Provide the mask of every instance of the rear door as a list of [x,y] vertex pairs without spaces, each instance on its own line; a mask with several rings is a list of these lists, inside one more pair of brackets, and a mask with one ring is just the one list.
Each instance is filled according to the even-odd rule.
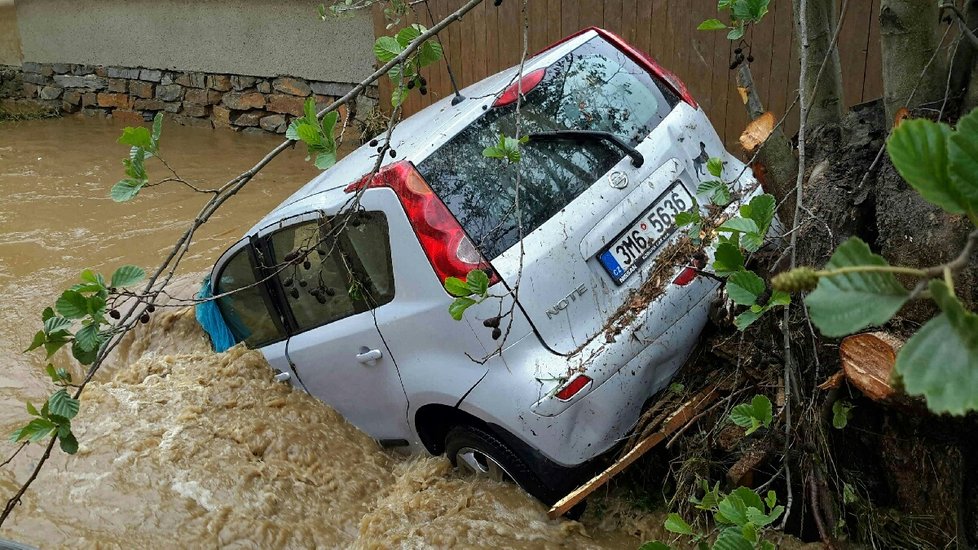
[[378,440],[406,440],[410,436],[405,417],[408,404],[394,360],[377,327],[376,312],[394,299],[395,290],[388,223],[384,212],[367,211],[330,218],[317,212],[288,219],[260,233],[261,262],[271,279],[272,293],[279,295],[279,303],[285,304],[285,320],[293,334],[290,340],[271,345],[264,351],[274,365],[284,371],[289,371],[289,360],[293,361],[298,376],[309,392],[334,408],[353,424]]
[[[689,159],[681,143],[687,130],[663,123],[681,102],[676,93],[598,35],[549,66],[541,82],[528,92],[518,114],[514,105],[493,108],[424,161],[418,168],[511,287],[520,283],[519,301],[546,345],[558,353],[571,353],[602,330],[609,317],[631,299],[631,291],[639,287],[653,262],[674,232],[674,215],[695,206],[696,179],[686,169]],[[598,130],[613,134],[643,154],[642,166],[608,141],[581,139],[533,141],[520,146],[522,160],[515,166],[482,157],[482,150],[498,141],[499,134],[514,135],[519,121],[519,134],[568,130]]]

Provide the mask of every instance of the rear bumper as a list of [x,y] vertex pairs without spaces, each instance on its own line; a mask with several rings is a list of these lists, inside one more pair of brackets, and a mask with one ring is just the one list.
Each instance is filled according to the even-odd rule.
[[581,398],[555,416],[532,414],[521,415],[522,424],[517,431],[529,443],[551,460],[565,467],[576,466],[606,452],[628,435],[640,417],[643,405],[649,397],[666,386],[686,360],[707,320],[710,303],[716,293],[709,291],[675,323],[642,351]]

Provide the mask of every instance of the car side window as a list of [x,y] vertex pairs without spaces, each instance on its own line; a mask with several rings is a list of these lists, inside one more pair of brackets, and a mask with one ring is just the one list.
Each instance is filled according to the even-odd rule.
[[226,323],[238,342],[244,341],[250,348],[256,348],[284,339],[286,335],[273,306],[265,292],[263,285],[257,283],[250,255],[251,247],[245,247],[237,252],[223,267],[214,284],[215,295],[233,292],[216,300],[219,308]]
[[387,219],[381,212],[361,212],[349,216],[323,217],[284,228],[271,235],[269,243],[278,278],[298,333],[318,327],[340,319],[378,307],[391,301],[394,296],[394,284]]

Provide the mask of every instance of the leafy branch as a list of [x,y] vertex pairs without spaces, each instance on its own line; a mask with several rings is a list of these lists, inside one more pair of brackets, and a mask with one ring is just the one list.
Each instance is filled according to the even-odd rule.
[[[144,307],[131,309],[121,314],[109,336],[98,348],[85,377],[77,387],[73,397],[77,399],[87,384],[98,371],[107,356],[121,341],[121,336],[133,328],[143,317],[172,279],[178,266],[188,251],[196,231],[228,200],[235,195],[260,171],[277,156],[291,147],[296,141],[287,139],[270,151],[253,166],[216,189],[213,196],[201,209],[158,267],[148,278],[139,296]],[[484,0],[470,0],[429,29],[409,44],[396,56],[359,83],[343,96],[316,114],[319,119],[352,101],[370,85],[408,57],[428,39],[479,5]],[[7,519],[23,495],[37,477],[49,458],[56,439],[51,438],[43,453],[36,463],[30,475],[8,501],[0,518],[0,526]]]
[[[437,41],[423,40],[413,53],[407,56],[399,63],[390,68],[387,73],[394,85],[391,101],[393,107],[397,107],[402,104],[411,89],[417,86],[422,95],[427,95],[427,81],[419,74],[422,68],[437,62],[443,57],[443,50],[441,44]],[[401,30],[394,36],[383,36],[376,39],[374,46],[374,52],[377,59],[383,63],[388,63],[406,51],[407,47],[428,31],[423,25],[414,24]]]
[[767,13],[770,0],[718,0],[717,11],[724,11],[729,10],[731,22],[728,24],[716,18],[706,20],[699,24],[696,30],[728,30],[727,39],[732,40],[740,40],[745,34],[748,25],[760,22]]

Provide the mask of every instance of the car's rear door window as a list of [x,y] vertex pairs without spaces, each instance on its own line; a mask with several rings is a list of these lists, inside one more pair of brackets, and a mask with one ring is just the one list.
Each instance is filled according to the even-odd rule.
[[286,334],[278,314],[265,290],[264,285],[257,281],[251,255],[252,248],[248,246],[238,251],[223,267],[214,284],[214,295],[230,293],[217,299],[217,304],[226,323],[238,342],[245,341],[249,347],[256,348],[284,339]]
[[386,304],[394,298],[394,283],[387,220],[382,212],[363,212],[334,218],[324,217],[286,227],[272,234],[268,240],[278,283],[296,331],[301,332]]
[[596,130],[610,132],[633,146],[642,141],[672,110],[680,99],[617,48],[599,37],[587,42],[547,68],[545,78],[527,94],[518,112],[515,104],[491,109],[420,163],[417,168],[488,258],[494,258],[518,241],[520,224],[525,235],[558,212],[621,160],[625,154],[601,141],[534,142],[520,146],[522,160],[519,165],[520,216],[516,215],[516,170],[482,154],[485,149],[498,143],[500,135],[516,135],[518,117],[520,134],[561,130]]

